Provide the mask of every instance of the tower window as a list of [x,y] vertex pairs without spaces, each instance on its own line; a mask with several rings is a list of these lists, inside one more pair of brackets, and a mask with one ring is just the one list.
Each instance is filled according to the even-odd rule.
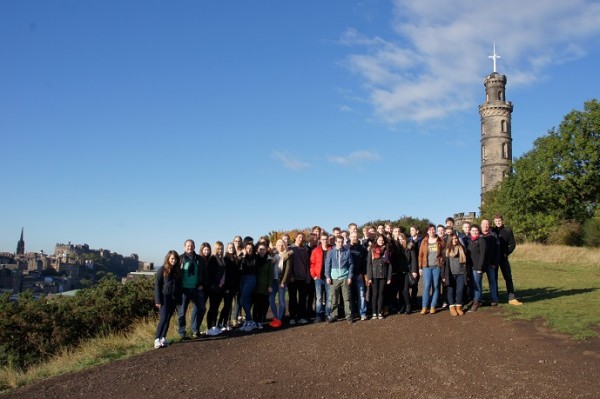
[[486,102],[489,102],[490,101],[489,97],[489,93],[486,93]]
[[483,122],[481,125],[481,134],[484,135],[485,135],[485,125]]
[[482,171],[481,178],[481,182],[482,188],[485,188],[485,175]]
[[487,157],[485,145],[482,145],[482,159],[485,160],[487,159]]
[[497,97],[498,97],[497,99],[501,101],[503,101],[504,100],[503,95],[503,91],[499,91]]
[[501,123],[501,129],[503,133],[507,133],[508,129],[507,128],[507,122],[506,120],[502,120]]
[[505,159],[509,159],[509,148],[508,143],[503,143],[502,146],[502,158]]

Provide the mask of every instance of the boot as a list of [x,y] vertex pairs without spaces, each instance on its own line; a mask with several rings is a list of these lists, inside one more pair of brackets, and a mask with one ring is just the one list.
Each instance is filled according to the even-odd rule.
[[458,316],[458,314],[456,310],[456,306],[454,305],[450,305],[449,309],[451,316]]
[[464,312],[462,308],[462,305],[456,305],[455,308],[457,315],[461,316],[464,315]]
[[473,304],[469,310],[469,312],[474,312],[478,310],[480,306],[480,304],[478,300],[474,300],[473,303]]
[[430,313],[433,314],[437,313],[436,312],[436,308],[435,307],[431,307],[430,309]]
[[420,313],[422,315],[424,315],[428,313],[428,309],[425,307],[423,307]]

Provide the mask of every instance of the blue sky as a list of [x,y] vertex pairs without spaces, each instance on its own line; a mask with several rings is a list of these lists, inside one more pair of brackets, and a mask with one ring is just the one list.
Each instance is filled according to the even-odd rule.
[[534,140],[559,124],[564,115],[600,94],[600,2],[582,0],[533,2],[524,7],[522,1],[486,2],[460,1],[233,1],[217,2],[179,1],[22,1],[0,1],[0,182],[0,251],[14,252],[22,226],[25,230],[26,251],[53,252],[56,242],[85,243],[160,264],[168,249],[182,250],[184,239],[230,241],[235,234],[258,236],[274,230],[320,225],[327,228],[378,219],[396,219],[405,214],[438,222],[455,212],[478,211],[480,195],[480,121],[477,107],[486,99],[482,80],[492,71],[491,50],[495,40],[498,55],[498,72],[508,76],[506,98],[513,103],[513,154],[516,158],[530,149]]

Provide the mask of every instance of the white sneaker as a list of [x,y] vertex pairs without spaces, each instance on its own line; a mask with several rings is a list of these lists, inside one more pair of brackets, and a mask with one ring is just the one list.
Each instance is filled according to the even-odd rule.
[[302,324],[306,324],[309,322],[306,319],[302,318],[298,320],[298,324],[304,325]]
[[365,315],[361,315],[361,321],[363,321],[367,320],[367,316]]
[[229,325],[227,325],[224,327],[225,331],[232,331],[232,327]]
[[164,338],[166,337],[162,337],[161,339],[160,337],[160,346],[163,347],[168,347],[169,345],[168,341]]
[[157,349],[161,348],[161,342],[159,338],[156,338],[154,342],[154,348]]
[[246,329],[243,331],[247,332],[250,332],[257,328],[256,325],[257,324],[253,321],[249,321],[245,323],[249,324],[248,325]]

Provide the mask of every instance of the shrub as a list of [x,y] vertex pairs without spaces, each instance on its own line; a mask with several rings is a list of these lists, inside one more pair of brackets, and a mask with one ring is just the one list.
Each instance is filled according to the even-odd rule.
[[582,226],[579,222],[573,221],[565,221],[558,224],[553,231],[549,234],[548,239],[549,244],[557,245],[578,246],[583,246],[583,230]]
[[600,247],[600,220],[596,219],[589,219],[584,222],[583,228],[583,241],[586,246],[595,247]]

